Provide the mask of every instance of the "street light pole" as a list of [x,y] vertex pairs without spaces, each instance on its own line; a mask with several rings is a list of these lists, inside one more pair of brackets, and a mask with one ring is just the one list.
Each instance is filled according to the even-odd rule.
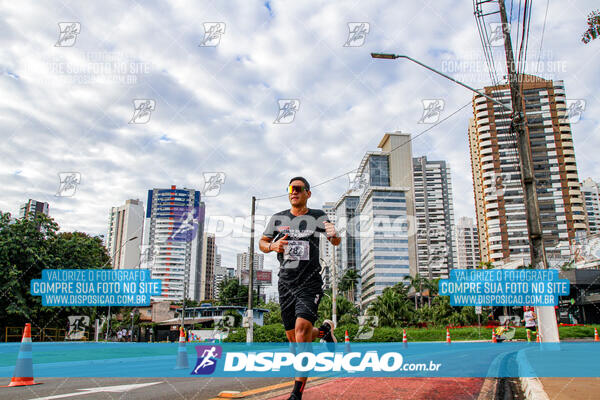
[[[521,169],[521,179],[523,184],[524,196],[531,253],[532,264],[536,267],[547,268],[545,253],[543,243],[541,224],[532,159],[529,138],[525,130],[525,120],[522,110],[522,104],[519,92],[520,87],[515,67],[507,18],[503,0],[499,0],[500,12],[503,28],[512,104],[512,108],[478,90],[471,87],[423,63],[408,56],[388,53],[371,53],[371,58],[386,59],[393,59],[402,58],[407,59],[423,67],[472,91],[511,112],[513,126],[517,135],[517,144]],[[553,307],[538,307],[539,324],[543,339],[548,342],[559,342],[557,322]]]
[[[118,252],[129,242],[138,238],[138,236],[134,236],[127,240],[115,251],[113,253],[110,258],[110,260],[105,263],[101,268],[102,269],[110,262],[111,262],[113,258],[116,254]],[[111,305],[109,304],[108,308],[107,321],[107,328],[105,336],[105,341],[108,341],[108,337],[110,329],[110,309]]]
[[392,59],[403,58],[411,61],[441,76],[454,82],[461,86],[478,94],[495,103],[512,112],[511,108],[505,104],[468,85],[425,64],[413,58],[406,55],[399,55],[387,53],[371,53],[371,58],[382,59]]
[[255,217],[255,211],[256,197],[252,195],[251,212],[251,234],[250,238],[249,261],[249,274],[248,297],[248,301],[247,318],[248,326],[246,334],[246,343],[253,343],[253,291],[254,261],[254,239]]
[[332,277],[332,319],[335,328],[337,325],[337,270],[336,266],[337,262],[336,255],[336,246],[332,246],[333,248],[333,254]]

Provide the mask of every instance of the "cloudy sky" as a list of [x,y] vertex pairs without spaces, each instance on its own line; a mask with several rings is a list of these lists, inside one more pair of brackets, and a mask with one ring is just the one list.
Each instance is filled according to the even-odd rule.
[[[217,196],[205,197],[208,215],[247,217],[252,197],[285,196],[257,202],[257,214],[269,214],[286,208],[285,186],[292,175],[305,175],[313,185],[329,181],[315,188],[309,206],[319,207],[326,201],[334,201],[349,187],[346,173],[355,169],[366,151],[376,150],[383,133],[398,130],[416,135],[430,129],[413,141],[413,155],[446,160],[451,164],[456,216],[474,216],[472,182],[467,142],[469,105],[437,126],[421,122],[424,100],[441,99],[444,107],[437,119],[442,120],[470,102],[471,92],[407,61],[371,60],[370,51],[408,54],[477,88],[490,84],[470,1],[419,1],[319,2],[248,1],[208,2],[128,2],[107,0],[93,4],[77,2],[2,1],[0,40],[0,127],[2,134],[0,171],[3,188],[0,210],[14,213],[27,198],[50,202],[50,212],[64,231],[79,230],[94,234],[106,234],[109,208],[135,197],[145,202],[148,188],[176,186],[203,190],[206,172],[223,172],[226,178]],[[531,18],[527,72],[564,81],[568,99],[584,99],[586,108],[580,121],[572,127],[580,177],[600,177],[598,108],[600,39],[585,46],[579,39],[586,27],[586,17],[597,1],[550,1],[546,16],[546,1],[535,2]],[[235,253],[247,247],[247,238],[219,238],[218,243],[226,267],[235,265]],[[80,182],[74,194],[61,189],[59,174],[72,171]],[[277,120],[282,100],[298,100],[295,115]],[[149,114],[134,113],[134,100],[149,100]],[[349,27],[362,24],[365,37],[349,37]],[[502,47],[495,48],[495,56],[502,73]],[[274,257],[267,256],[267,266],[274,266]]]

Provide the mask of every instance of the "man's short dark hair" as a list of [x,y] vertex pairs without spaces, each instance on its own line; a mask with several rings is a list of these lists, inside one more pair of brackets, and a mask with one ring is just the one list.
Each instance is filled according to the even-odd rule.
[[298,180],[302,181],[305,184],[306,190],[310,190],[310,185],[306,179],[304,177],[298,176],[299,177],[295,177],[290,180],[289,184],[291,184],[293,181]]

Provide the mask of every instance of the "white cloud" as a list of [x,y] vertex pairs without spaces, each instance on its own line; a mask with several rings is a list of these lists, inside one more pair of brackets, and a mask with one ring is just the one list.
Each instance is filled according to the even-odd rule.
[[[442,118],[468,102],[472,93],[407,61],[372,61],[370,51],[406,53],[479,88],[490,80],[476,70],[484,65],[470,2],[371,2],[367,4],[269,1],[270,12],[263,2],[244,1],[205,5],[190,1],[158,5],[105,1],[97,5],[68,2],[47,3],[27,2],[5,3],[0,42],[0,124],[3,134],[0,168],[5,190],[0,209],[14,212],[28,197],[49,202],[51,214],[65,230],[80,230],[96,234],[105,233],[108,209],[132,197],[146,201],[146,191],[153,187],[183,186],[202,189],[203,172],[222,171],[228,174],[220,196],[206,199],[208,215],[248,215],[251,195],[261,197],[282,194],[290,176],[301,173],[314,184],[356,168],[365,151],[374,150],[384,132],[399,130],[416,134],[429,126],[417,124],[422,112],[421,99],[442,98],[445,102]],[[579,39],[585,27],[585,16],[597,5],[592,0],[569,4],[551,2],[544,36],[545,66],[559,69],[551,77],[564,80],[568,98],[586,99],[585,117],[573,127],[579,175],[600,178],[596,152],[599,143],[597,111],[599,42],[583,45]],[[470,107],[413,141],[413,155],[448,160],[452,167],[456,216],[473,215],[472,184],[467,142],[467,129]],[[74,198],[57,198],[58,172],[80,171],[83,179]],[[314,189],[311,207],[336,199],[348,186],[344,177]],[[537,60],[545,6],[537,4],[533,11],[528,59]],[[56,47],[58,22],[79,21],[82,29],[73,47]],[[291,125],[273,124],[278,111],[277,99],[300,99],[300,109]],[[204,36],[203,22],[225,22],[226,30],[218,47],[197,47]],[[157,105],[147,124],[130,124],[134,99],[154,99]],[[369,22],[370,30],[363,47],[342,47],[348,36],[348,22]],[[221,239],[218,245],[223,253],[223,266],[235,265],[235,252],[248,248],[245,239]],[[288,207],[285,197],[259,202],[257,212],[268,214]],[[107,68],[100,56],[116,62]],[[266,257],[267,266],[274,266],[273,257]],[[91,73],[68,73],[74,68]]]

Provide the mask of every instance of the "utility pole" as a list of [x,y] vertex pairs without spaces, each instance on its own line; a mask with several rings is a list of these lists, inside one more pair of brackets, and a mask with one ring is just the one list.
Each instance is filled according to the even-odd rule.
[[256,200],[255,196],[252,196],[251,213],[251,232],[249,254],[249,274],[248,297],[247,322],[248,323],[246,339],[247,343],[253,343],[253,291],[254,261],[254,239],[255,217],[255,206]]
[[336,255],[337,249],[336,251],[336,246],[332,246],[333,250],[333,254],[332,277],[332,320],[334,324],[334,327],[337,327],[337,274],[336,270],[337,270],[336,266],[337,264]]
[[[525,127],[526,119],[523,110],[523,100],[521,96],[521,78],[516,71],[509,27],[504,0],[498,0],[503,33],[512,106],[511,127],[516,132],[522,183],[530,247],[531,263],[536,268],[548,268],[544,247],[541,223],[531,151],[531,146],[528,134]],[[540,333],[544,342],[559,342],[559,336],[554,307],[545,306],[537,308],[537,313]]]

